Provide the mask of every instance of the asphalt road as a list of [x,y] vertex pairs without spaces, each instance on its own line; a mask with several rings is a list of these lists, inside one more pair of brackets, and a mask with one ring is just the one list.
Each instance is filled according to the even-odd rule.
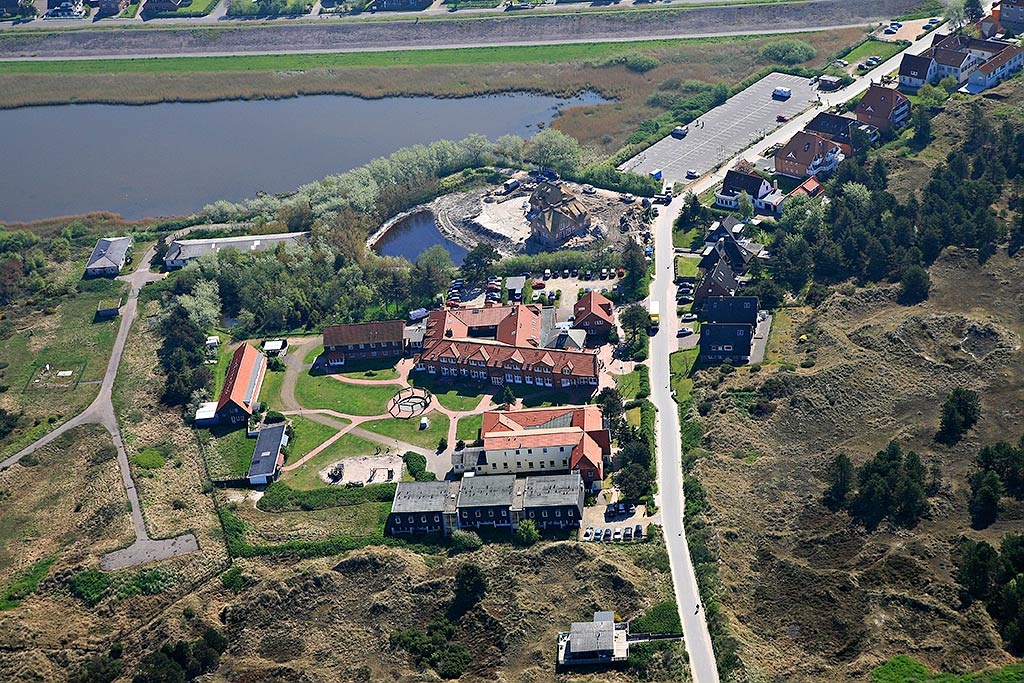
[[673,203],[677,211],[663,210],[655,221],[655,276],[650,288],[650,300],[659,302],[663,314],[659,330],[651,340],[650,368],[652,393],[651,399],[658,411],[656,427],[658,470],[660,474],[658,502],[671,568],[672,578],[694,681],[698,683],[717,683],[718,676],[715,658],[702,608],[696,609],[701,601],[683,527],[683,509],[684,503],[681,459],[682,455],[678,407],[670,393],[669,382],[669,354],[677,348],[676,336],[679,325],[675,312],[675,289],[673,273],[672,223],[683,201],[677,198]]
[[[688,126],[690,132],[682,139],[667,136],[622,165],[619,169],[647,173],[661,168],[666,185],[685,180],[687,171],[692,169],[701,175],[783,125],[775,119],[780,114],[790,119],[815,104],[817,99],[817,92],[807,78],[778,73],[772,73],[735,95]],[[787,100],[774,99],[771,94],[776,87],[789,87],[793,95]]]

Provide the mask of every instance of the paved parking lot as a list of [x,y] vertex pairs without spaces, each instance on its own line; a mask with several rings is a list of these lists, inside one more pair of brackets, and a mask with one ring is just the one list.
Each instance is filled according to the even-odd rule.
[[[777,73],[772,73],[733,97],[703,116],[696,122],[690,122],[688,135],[682,139],[666,137],[623,164],[619,169],[645,173],[661,168],[666,185],[677,181],[686,182],[685,176],[687,169],[693,169],[702,175],[748,146],[763,135],[773,131],[783,124],[775,120],[778,114],[792,117],[807,109],[817,98],[816,90],[806,78]],[[772,91],[779,86],[792,88],[792,96],[786,101],[772,99]]]
[[646,507],[638,504],[634,513],[621,515],[610,518],[605,517],[606,506],[608,502],[618,502],[619,492],[613,488],[604,490],[598,497],[595,505],[584,509],[584,517],[579,532],[581,540],[586,528],[601,529],[609,528],[613,530],[617,528],[624,530],[627,526],[632,529],[638,524],[642,526],[645,534],[651,519],[646,516]]

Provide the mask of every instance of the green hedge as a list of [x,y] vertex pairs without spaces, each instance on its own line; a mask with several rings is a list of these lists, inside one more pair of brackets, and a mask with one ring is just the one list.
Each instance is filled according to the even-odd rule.
[[673,600],[669,599],[656,604],[644,613],[641,617],[630,622],[630,630],[635,633],[675,634],[683,632],[679,616],[677,603]]
[[433,473],[426,470],[427,460],[424,455],[410,451],[403,455],[403,461],[411,476],[418,482],[425,481],[435,481],[436,477]]
[[645,365],[637,366],[635,367],[638,372],[638,391],[636,397],[638,399],[644,399],[650,396],[651,392],[650,377],[649,367]]
[[277,481],[269,485],[257,504],[257,508],[266,512],[307,511],[374,502],[393,502],[397,483],[375,484],[360,487],[328,487],[304,491],[292,490],[285,482]]
[[572,179],[582,183],[588,183],[603,188],[620,192],[630,193],[639,196],[651,196],[662,191],[662,181],[653,179],[650,175],[619,171],[613,165],[605,163],[588,166]]

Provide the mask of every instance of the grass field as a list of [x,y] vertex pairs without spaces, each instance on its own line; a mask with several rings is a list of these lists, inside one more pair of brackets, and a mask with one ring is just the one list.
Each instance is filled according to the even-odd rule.
[[419,418],[405,420],[392,418],[365,423],[361,425],[365,429],[379,435],[389,437],[427,449],[436,449],[441,438],[447,438],[449,419],[446,415],[436,412],[431,412],[426,415],[430,422],[430,428],[423,430],[419,429]]
[[904,49],[904,45],[894,42],[889,42],[870,39],[855,48],[843,58],[852,65],[862,62],[870,56],[880,56],[883,62],[899,52]]
[[385,414],[387,401],[397,393],[397,387],[393,385],[359,385],[343,382],[328,376],[314,376],[301,373],[296,384],[295,393],[296,398],[303,407],[313,409],[329,409],[346,414],[366,416]]
[[[288,446],[289,456],[288,461],[294,461],[305,455],[337,433],[335,429],[301,416],[290,416],[293,428],[293,436]],[[344,423],[344,420],[337,420]]]
[[212,11],[216,6],[219,0],[193,0],[192,4],[184,5],[173,11],[163,11],[153,14],[154,17],[169,17],[173,18],[180,17],[182,18],[187,17],[204,16]]
[[469,443],[477,439],[482,425],[482,415],[478,414],[460,418],[458,422],[456,433],[456,437]]
[[625,416],[626,420],[629,425],[639,427],[641,423],[641,409],[637,406],[636,408],[632,408],[626,411]]
[[281,389],[285,375],[284,372],[271,371],[268,369],[264,376],[259,398],[261,402],[265,403],[270,410],[283,410],[285,407],[281,400]]
[[698,351],[697,348],[674,352],[670,356],[671,387],[675,392],[675,401],[680,403],[690,399],[693,387],[693,381],[689,376],[690,372],[697,357]]
[[330,373],[333,374],[353,379],[388,380],[394,380],[398,378],[398,372],[393,365],[369,364],[346,363],[344,371]]
[[616,377],[616,386],[624,402],[635,399],[639,390],[641,371],[635,370],[633,371]]
[[435,379],[424,373],[417,373],[409,379],[416,387],[427,388],[446,409],[457,411],[467,411],[474,410],[479,403],[483,395],[480,391],[478,384],[453,384]]
[[349,457],[368,455],[373,455],[378,448],[377,444],[347,433],[332,444],[332,445],[309,460],[298,469],[281,473],[280,480],[288,484],[291,488],[299,490],[309,490],[323,487],[327,485],[319,478],[318,473],[332,464]]
[[702,244],[703,233],[703,229],[699,227],[695,227],[685,231],[679,230],[673,230],[673,246],[679,248],[694,248],[695,245]]
[[210,463],[208,462],[211,478],[216,479],[223,479],[244,477],[248,471],[254,451],[256,440],[247,437],[245,425],[234,427],[226,425],[218,425],[208,429],[199,430],[201,440],[212,436],[215,446],[215,453],[211,453]]
[[320,355],[324,352],[324,348],[322,344],[315,347],[309,351],[303,359],[303,363],[307,365],[312,365]]
[[698,269],[699,258],[678,257],[675,260],[675,271],[676,277],[694,277],[697,275]]
[[362,504],[333,507],[328,509],[296,512],[268,513],[259,510],[250,505],[239,507],[236,511],[239,517],[251,523],[247,536],[250,542],[256,544],[274,544],[292,541],[318,541],[342,535],[358,537],[380,533],[391,507],[390,503],[366,503]]

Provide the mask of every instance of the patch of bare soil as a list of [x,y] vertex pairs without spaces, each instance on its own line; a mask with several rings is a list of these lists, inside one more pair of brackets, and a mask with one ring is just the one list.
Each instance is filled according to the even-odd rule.
[[[954,671],[974,670],[1010,661],[985,611],[961,606],[954,577],[954,543],[961,534],[995,543],[1006,531],[1019,528],[1019,505],[984,533],[971,531],[967,507],[972,460],[981,446],[999,440],[1016,440],[1024,430],[1020,341],[1024,328],[1024,263],[1001,252],[980,266],[974,254],[949,249],[931,269],[933,295],[923,304],[906,308],[896,303],[896,288],[882,287],[834,294],[816,310],[789,310],[790,324],[772,333],[772,360],[759,374],[740,369],[713,389],[710,381],[717,372],[704,371],[697,376],[697,397],[715,400],[715,409],[704,419],[709,455],[698,462],[698,473],[707,488],[720,548],[725,607],[740,641],[749,680],[863,680],[871,667],[896,654],[910,654],[936,668]],[[852,524],[845,512],[833,513],[821,504],[830,460],[843,451],[858,465],[893,439],[943,470],[943,486],[931,502],[931,513],[912,530],[883,528],[871,534]],[[946,447],[933,442],[942,401],[957,385],[978,391],[982,399],[982,420],[957,447]],[[774,400],[776,410],[766,418],[754,418],[726,398],[729,390],[755,390],[785,362],[797,366],[810,359],[814,366],[792,370],[792,394]]]

